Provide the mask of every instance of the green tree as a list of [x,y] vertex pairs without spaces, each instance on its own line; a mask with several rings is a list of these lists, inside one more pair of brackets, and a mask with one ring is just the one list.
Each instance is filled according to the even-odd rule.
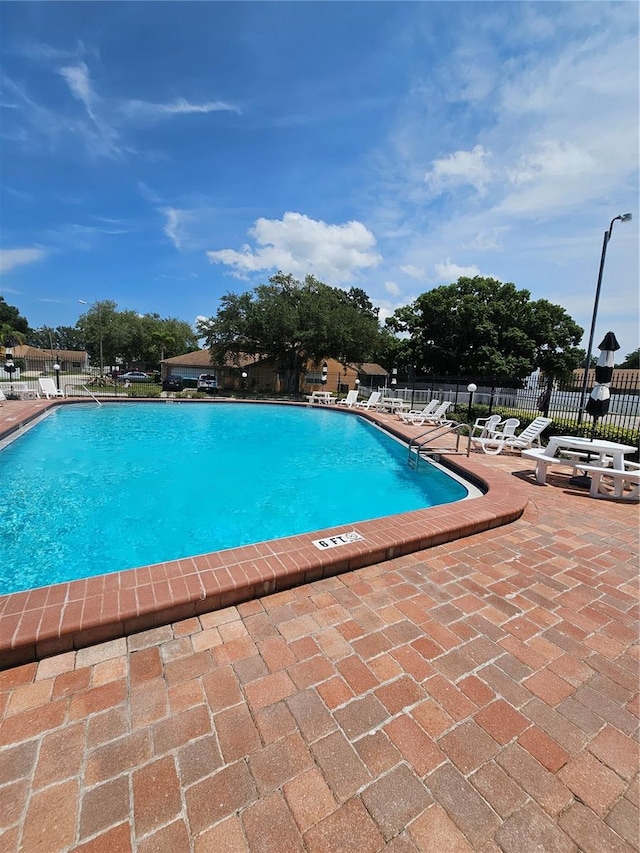
[[189,323],[172,318],[163,319],[157,314],[141,315],[132,310],[119,310],[115,302],[107,300],[93,304],[78,320],[77,327],[89,353],[92,364],[112,365],[121,362],[128,367],[138,367],[157,370],[161,359],[185,353],[198,348],[198,338]]
[[0,344],[5,345],[14,345],[23,343],[26,339],[30,331],[28,321],[22,316],[17,308],[8,304],[2,296],[0,296]]
[[640,368],[640,347],[628,354],[627,354],[624,360],[620,365],[621,368],[633,368],[637,369]]
[[534,368],[539,368],[546,379],[549,389],[555,379],[568,377],[574,369],[584,364],[585,354],[577,346],[583,335],[583,328],[573,321],[562,307],[543,299],[530,303],[531,312],[527,332],[535,344]]
[[364,291],[353,288],[348,292],[329,286],[309,274],[302,282],[280,272],[269,279],[269,283],[258,286],[252,291],[239,294],[228,293],[221,298],[221,304],[216,316],[198,324],[199,331],[211,350],[213,363],[223,363],[229,358],[238,360],[240,353],[273,358],[290,391],[294,390],[306,359],[311,358],[317,362],[333,357],[345,363],[369,360],[376,348],[379,332],[377,314]]
[[53,327],[43,326],[37,329],[30,330],[26,342],[30,345],[45,350],[80,350],[84,349],[84,341],[81,332],[75,327],[63,326]]
[[538,366],[553,375],[563,372],[576,356],[575,347],[583,332],[562,308],[542,300],[531,302],[529,290],[518,290],[513,283],[503,283],[494,279],[477,276],[473,278],[462,277],[455,283],[436,288],[419,296],[412,305],[399,308],[386,324],[394,333],[406,333],[409,337],[406,353],[419,372],[468,375],[472,374],[521,379]]
[[199,348],[198,339],[192,327],[186,322],[173,318],[162,318],[156,313],[150,313],[138,318],[139,326],[140,354],[139,361],[148,367],[158,367],[161,360],[185,353]]

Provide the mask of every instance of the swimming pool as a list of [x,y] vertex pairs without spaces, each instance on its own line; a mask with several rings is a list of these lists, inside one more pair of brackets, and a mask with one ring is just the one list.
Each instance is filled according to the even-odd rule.
[[416,473],[406,465],[406,448],[363,419],[320,409],[259,404],[218,403],[210,405],[171,404],[164,403],[81,405],[54,409],[48,417],[0,453],[0,474],[5,502],[0,521],[0,593],[11,592],[247,544],[395,514],[459,500],[468,495],[466,487],[434,466],[424,464]]

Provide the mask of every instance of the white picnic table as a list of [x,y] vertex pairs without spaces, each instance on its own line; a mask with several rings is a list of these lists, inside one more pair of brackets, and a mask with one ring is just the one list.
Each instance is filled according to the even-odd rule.
[[522,456],[536,461],[536,479],[539,484],[545,484],[548,467],[558,465],[580,470],[583,465],[596,464],[600,467],[608,467],[611,460],[613,469],[620,470],[624,469],[624,456],[637,450],[634,446],[619,443],[601,439],[591,439],[572,436],[552,436],[545,450],[522,450]]
[[401,398],[391,397],[383,397],[379,403],[380,408],[387,410],[393,413],[404,410],[409,411],[411,407],[410,403]]
[[311,395],[307,395],[308,402],[312,404],[331,405],[337,401],[337,397],[330,392],[326,391],[314,391]]

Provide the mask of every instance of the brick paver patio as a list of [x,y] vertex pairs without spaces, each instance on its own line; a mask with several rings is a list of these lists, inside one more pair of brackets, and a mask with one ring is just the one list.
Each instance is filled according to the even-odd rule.
[[187,853],[290,853],[345,853],[438,851],[622,853],[639,849],[638,508],[567,490],[564,476],[551,476],[547,487],[536,486],[525,460],[501,455],[485,462],[516,476],[531,498],[522,518],[505,527],[162,627],[0,672],[0,847],[1,851]]

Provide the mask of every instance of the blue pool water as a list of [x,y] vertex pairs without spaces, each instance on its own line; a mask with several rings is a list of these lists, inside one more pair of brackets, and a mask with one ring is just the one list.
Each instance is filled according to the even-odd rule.
[[0,594],[336,526],[459,500],[468,494],[464,486],[428,463],[415,472],[408,467],[406,448],[362,419],[324,410],[259,404],[147,404],[77,405],[59,408],[0,453],[0,480],[4,504],[0,513]]

